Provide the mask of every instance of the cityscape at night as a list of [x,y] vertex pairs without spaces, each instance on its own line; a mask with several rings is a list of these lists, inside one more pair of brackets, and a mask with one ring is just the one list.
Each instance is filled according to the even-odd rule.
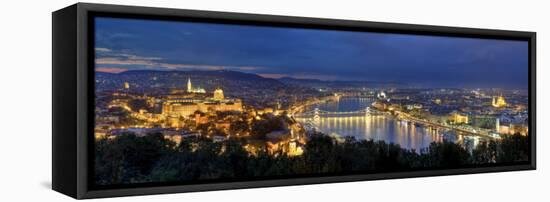
[[239,180],[270,177],[289,177],[445,169],[520,163],[529,161],[528,42],[522,41],[362,32],[189,22],[123,19],[98,17],[95,21],[95,144],[94,177],[96,185],[111,185],[164,182],[196,182],[208,180]]

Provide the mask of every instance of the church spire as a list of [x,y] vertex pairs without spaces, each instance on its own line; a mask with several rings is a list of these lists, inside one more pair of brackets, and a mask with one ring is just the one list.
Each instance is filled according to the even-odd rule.
[[193,90],[192,85],[192,84],[190,79],[188,76],[187,87],[187,92],[192,92],[192,88]]

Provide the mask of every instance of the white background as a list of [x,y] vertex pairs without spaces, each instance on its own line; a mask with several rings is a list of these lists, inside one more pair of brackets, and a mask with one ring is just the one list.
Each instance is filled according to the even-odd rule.
[[[548,22],[550,6],[545,5],[545,1],[513,1],[501,0],[493,1],[465,0],[446,2],[441,0],[365,1],[338,1],[258,0],[230,0],[220,1],[208,0],[176,1],[157,0],[127,1],[94,1],[90,2],[222,11],[345,19],[468,27],[532,31],[537,31],[538,110],[538,170],[532,171],[467,175],[346,183],[223,191],[101,199],[116,201],[225,201],[342,201],[347,200],[360,201],[532,201],[550,200],[550,177],[548,156],[550,148],[547,136],[549,131],[546,125],[550,120],[545,115],[550,113],[548,91],[550,84],[548,65],[550,28]],[[0,201],[68,201],[70,198],[50,190],[51,182],[51,12],[76,2],[66,0],[44,1],[12,1],[2,0],[0,8],[0,108]]]

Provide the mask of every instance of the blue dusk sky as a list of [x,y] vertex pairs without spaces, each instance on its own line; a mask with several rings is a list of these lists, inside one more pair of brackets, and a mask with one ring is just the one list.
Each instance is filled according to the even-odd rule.
[[396,34],[288,28],[199,23],[109,18],[96,18],[95,33],[96,71],[116,73],[131,70],[231,70],[257,74],[264,77],[274,78],[287,77],[329,80],[340,80],[394,82],[430,87],[486,87],[527,88],[528,80],[528,43],[523,41],[499,40]]

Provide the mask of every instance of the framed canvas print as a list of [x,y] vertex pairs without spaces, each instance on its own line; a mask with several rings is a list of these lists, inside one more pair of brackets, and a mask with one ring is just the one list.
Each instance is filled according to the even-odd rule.
[[535,32],[527,32],[324,19],[78,3],[53,13],[53,189],[76,198],[89,198],[321,183],[524,170],[535,170]]

